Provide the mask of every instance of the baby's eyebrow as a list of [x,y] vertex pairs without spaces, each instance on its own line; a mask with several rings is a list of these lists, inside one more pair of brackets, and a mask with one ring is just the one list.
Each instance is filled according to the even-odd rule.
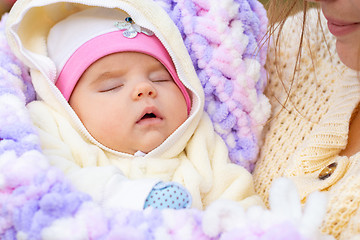
[[93,83],[99,82],[112,77],[116,76],[116,74],[112,72],[108,71],[104,72],[98,75],[93,82],[95,82]]
[[158,60],[156,61],[151,63],[150,66],[151,69],[154,70],[164,69],[167,70],[165,66],[159,61]]

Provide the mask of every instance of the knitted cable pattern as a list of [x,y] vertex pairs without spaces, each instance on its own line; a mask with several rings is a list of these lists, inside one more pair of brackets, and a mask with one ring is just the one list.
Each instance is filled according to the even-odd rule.
[[253,170],[259,150],[262,129],[270,114],[270,105],[263,93],[266,83],[266,76],[264,66],[267,49],[265,45],[260,48],[266,33],[267,22],[266,11],[258,0],[227,0],[217,1],[195,0],[156,0],[168,13],[179,29],[205,91],[205,109],[214,123],[215,130],[223,139],[228,147],[231,161],[244,167],[249,171]]
[[104,210],[86,194],[76,191],[66,179],[60,171],[50,166],[46,158],[41,151],[39,139],[26,108],[26,103],[35,99],[35,94],[30,82],[28,71],[11,53],[7,45],[3,32],[5,17],[0,23],[0,181],[0,240],[37,240],[92,239],[101,240],[124,239],[139,240],[194,239],[198,240],[269,239],[321,239],[318,228],[325,212],[326,201],[323,195],[319,194],[311,196],[304,211],[302,210],[299,198],[293,185],[284,179],[275,185],[270,196],[270,202],[271,210],[266,210],[259,207],[252,207],[246,211],[235,202],[227,202],[217,201],[204,211],[194,209],[176,210],[169,209],[161,210],[149,208],[143,211],[133,211],[125,209],[121,211]]

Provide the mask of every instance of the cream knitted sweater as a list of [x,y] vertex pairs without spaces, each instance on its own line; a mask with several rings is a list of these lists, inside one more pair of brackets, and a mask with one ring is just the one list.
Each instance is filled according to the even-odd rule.
[[[267,201],[270,186],[274,178],[282,176],[289,176],[296,182],[300,196],[304,202],[309,193],[319,190],[328,192],[329,199],[327,215],[321,231],[334,235],[337,239],[348,239],[355,236],[360,238],[360,153],[356,154],[349,158],[339,155],[340,151],[346,147],[349,125],[353,113],[360,100],[360,76],[342,64],[336,54],[334,37],[328,32],[325,19],[321,15],[323,28],[319,25],[317,11],[311,10],[307,22],[307,31],[310,37],[305,37],[300,68],[297,69],[295,80],[292,86],[291,82],[299,41],[301,21],[301,14],[296,15],[288,20],[283,30],[281,41],[282,45],[279,57],[279,69],[275,68],[274,47],[270,48],[267,65],[270,79],[267,92],[273,107],[273,115],[268,125],[263,147],[254,174],[256,191]],[[318,175],[332,163],[337,163],[332,174],[321,180]],[[290,90],[290,96],[287,100],[288,92]],[[282,85],[279,75],[283,81]]]

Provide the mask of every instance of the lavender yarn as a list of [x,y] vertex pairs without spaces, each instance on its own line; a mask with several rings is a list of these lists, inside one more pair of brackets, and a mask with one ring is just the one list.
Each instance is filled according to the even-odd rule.
[[262,129],[270,114],[270,105],[263,93],[266,83],[266,76],[264,66],[267,50],[266,45],[260,48],[262,41],[265,37],[267,22],[266,12],[261,4],[255,0],[220,1],[217,5],[215,10],[209,11],[212,3],[202,0],[181,0],[177,1],[167,0],[154,0],[164,8],[180,30],[184,41],[205,92],[205,109],[214,123],[216,132],[221,136],[227,145],[231,161],[244,167],[251,172],[255,165],[260,146]]

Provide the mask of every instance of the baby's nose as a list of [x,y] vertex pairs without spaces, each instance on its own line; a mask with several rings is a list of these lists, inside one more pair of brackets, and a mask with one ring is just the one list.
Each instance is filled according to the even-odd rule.
[[133,99],[136,100],[146,97],[151,97],[153,98],[157,96],[157,92],[155,88],[154,88],[150,82],[148,82],[144,81],[137,84],[134,89],[133,95]]

